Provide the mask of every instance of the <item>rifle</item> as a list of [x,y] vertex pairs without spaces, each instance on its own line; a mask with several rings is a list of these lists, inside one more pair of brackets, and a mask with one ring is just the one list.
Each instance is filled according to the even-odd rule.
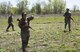
[[29,28],[35,31],[32,27],[29,26]]
[[73,18],[70,19],[74,22],[75,22],[73,19]]

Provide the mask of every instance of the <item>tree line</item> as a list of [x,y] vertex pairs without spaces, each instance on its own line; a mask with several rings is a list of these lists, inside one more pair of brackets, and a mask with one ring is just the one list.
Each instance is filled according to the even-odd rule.
[[[16,14],[20,14],[24,11],[28,13],[39,14],[58,14],[59,13],[60,14],[64,12],[62,11],[64,11],[66,6],[66,2],[63,0],[48,0],[48,4],[44,3],[46,2],[39,3],[41,2],[37,2],[34,6],[31,7],[33,8],[29,9],[28,2],[28,0],[21,0],[23,1],[18,1],[16,7],[13,7],[13,6],[10,1],[8,2],[4,2],[0,3],[0,14],[10,14],[11,13]],[[76,5],[73,7],[74,13],[76,10],[79,11]]]

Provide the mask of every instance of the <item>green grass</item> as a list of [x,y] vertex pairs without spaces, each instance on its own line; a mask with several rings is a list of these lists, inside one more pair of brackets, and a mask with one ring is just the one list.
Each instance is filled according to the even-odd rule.
[[[75,24],[74,22],[70,23],[72,24],[72,29],[71,27],[72,31],[70,32],[65,32],[67,33],[62,32],[64,31],[64,19],[61,15],[60,17],[58,16],[53,16],[51,17],[47,17],[35,18],[32,22],[31,20],[31,24],[30,24],[33,29],[35,29],[35,31],[30,29],[30,38],[27,50],[29,51],[27,52],[80,52],[80,26],[79,22],[80,23],[79,19],[80,19],[78,16],[73,16],[73,17],[75,21]],[[21,52],[21,43],[20,30],[17,23],[19,23],[15,20],[18,18],[14,18],[14,23],[13,21],[15,28],[16,31],[12,31],[10,28],[10,32],[5,32],[7,25],[7,18],[0,18],[0,52]]]

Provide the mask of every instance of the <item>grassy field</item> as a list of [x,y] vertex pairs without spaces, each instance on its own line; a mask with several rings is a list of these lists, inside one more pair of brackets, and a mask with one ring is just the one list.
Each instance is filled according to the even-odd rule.
[[[33,29],[35,29],[35,31],[30,29],[30,38],[27,50],[29,52],[80,52],[80,20],[79,16],[73,16],[74,21],[75,19],[75,24],[74,22],[70,23],[72,24],[72,29],[71,27],[72,31],[70,32],[65,32],[67,33],[62,32],[64,31],[64,18],[61,16],[51,16],[47,17],[35,18],[32,22],[31,20],[31,24],[30,24]],[[21,41],[20,34],[20,30],[17,24],[18,22],[15,20],[18,18],[12,18],[14,19],[14,23],[13,21],[15,28],[16,31],[12,31],[11,28],[9,32],[5,32],[7,25],[7,18],[5,18],[1,17],[0,20],[0,52],[21,52]]]

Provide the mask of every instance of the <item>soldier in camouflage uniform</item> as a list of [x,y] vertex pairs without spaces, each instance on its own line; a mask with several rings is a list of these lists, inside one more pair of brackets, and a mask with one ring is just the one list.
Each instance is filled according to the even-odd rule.
[[22,14],[22,18],[19,20],[20,19],[16,19],[20,22],[18,24],[21,30],[21,34],[22,46],[22,52],[26,52],[26,47],[27,47],[30,35],[29,27],[30,28],[32,27],[29,26],[30,22],[34,17],[31,16],[31,17],[26,18],[26,15],[28,15],[23,12]]
[[14,26],[12,22],[13,22],[12,15],[13,14],[11,14],[8,19],[8,26],[6,30],[7,33],[8,31],[8,30],[11,26],[13,31],[14,31]]
[[73,20],[71,17],[71,13],[70,13],[68,8],[67,7],[66,11],[63,16],[65,17],[64,21],[65,19],[65,30],[67,25],[68,24],[69,31],[71,31],[71,18]]

